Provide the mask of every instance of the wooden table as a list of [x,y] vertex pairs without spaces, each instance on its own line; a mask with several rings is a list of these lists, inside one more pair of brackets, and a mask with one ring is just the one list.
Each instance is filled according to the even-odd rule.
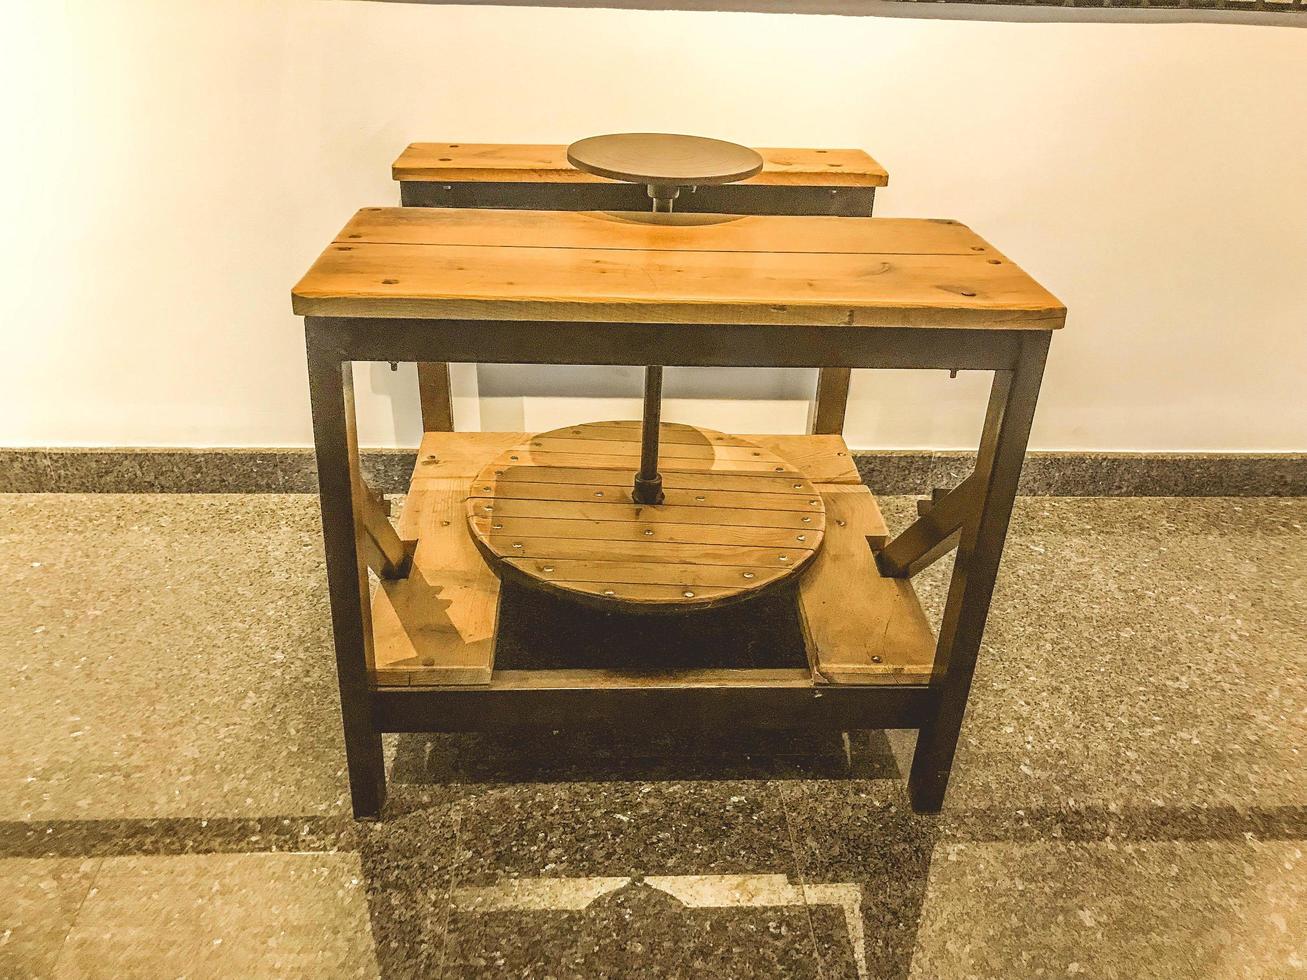
[[[1064,324],[1064,306],[1004,255],[964,226],[952,221],[368,208],[353,218],[294,289],[294,310],[305,317],[310,386],[335,641],[354,811],[359,818],[377,816],[385,797],[380,732],[586,726],[919,728],[909,787],[914,807],[930,811],[941,807],[990,602],[1052,330]],[[499,586],[474,544],[464,519],[471,481],[491,460],[526,437],[523,433],[427,433],[396,535],[359,475],[349,366],[355,360],[876,368],[992,371],[993,381],[975,472],[958,486],[921,504],[919,519],[892,540],[839,435],[748,437],[806,474],[825,504],[825,539],[796,593],[810,664],[806,669],[651,672],[495,670],[494,645]],[[955,546],[958,553],[939,636],[932,635],[909,578]],[[368,565],[384,578],[370,601]]]

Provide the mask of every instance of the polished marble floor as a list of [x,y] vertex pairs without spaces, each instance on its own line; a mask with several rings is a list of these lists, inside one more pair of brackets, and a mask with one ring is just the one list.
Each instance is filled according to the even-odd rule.
[[[911,733],[852,732],[848,737],[730,732],[714,739],[556,734],[536,739],[407,735],[387,740],[393,792],[385,821],[361,826],[349,820],[316,507],[311,495],[2,495],[0,503],[0,977],[467,977],[1184,978],[1307,977],[1307,498],[1020,499],[946,809],[939,817],[913,815],[903,796]],[[944,566],[920,579],[926,604],[938,615]],[[910,499],[883,501],[892,525],[909,519]]]

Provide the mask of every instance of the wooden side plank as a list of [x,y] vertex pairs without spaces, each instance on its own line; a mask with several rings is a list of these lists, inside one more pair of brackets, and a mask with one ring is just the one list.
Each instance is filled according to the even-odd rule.
[[[567,161],[565,144],[500,144],[449,142],[417,142],[409,145],[392,164],[392,176],[396,181],[421,180],[564,183],[591,183],[603,180],[575,169]],[[888,184],[888,172],[863,150],[848,148],[757,148],[765,163],[762,172],[744,182],[759,185],[807,185],[880,187]]]
[[424,434],[418,451],[413,477],[413,481],[450,479],[457,478],[470,481],[492,460],[501,453],[524,440],[528,434],[523,432],[451,432],[429,431]]
[[474,545],[464,517],[467,481],[463,479],[429,480],[411,488],[400,524],[418,530],[418,543],[409,575],[403,579],[383,582],[373,597],[372,613],[375,653],[374,680],[379,686],[488,684],[493,666],[494,641],[500,585]]
[[1004,259],[1001,254],[973,230],[959,222],[909,218],[851,219],[845,217],[634,213],[463,209],[451,210],[408,208],[362,208],[339,232],[335,241],[343,246],[390,245],[592,249],[619,252],[627,251],[737,253],[785,253],[804,261],[826,254],[861,255],[922,255]]
[[826,506],[828,526],[823,546],[799,586],[799,609],[815,681],[827,684],[917,684],[929,682],[936,641],[910,582],[880,576],[868,538],[883,540],[889,535],[873,496],[864,487],[824,487],[819,488]]

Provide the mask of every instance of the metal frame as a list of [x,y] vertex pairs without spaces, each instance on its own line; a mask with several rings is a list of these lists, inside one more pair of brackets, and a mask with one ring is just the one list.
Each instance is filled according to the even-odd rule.
[[[549,322],[305,317],[306,343],[330,595],[351,791],[356,818],[379,817],[385,794],[380,732],[607,725],[694,728],[730,723],[855,729],[904,727],[920,729],[908,787],[914,808],[933,812],[942,806],[1007,531],[1050,340],[1049,331],[1031,330],[681,324],[580,324]],[[661,363],[689,366],[781,366],[991,370],[994,376],[975,472],[881,551],[887,574],[911,575],[925,556],[946,551],[956,536],[959,548],[937,644],[934,673],[928,686],[816,685],[806,671],[708,671],[635,678],[609,672],[498,672],[488,687],[375,689],[367,679],[373,650],[364,548],[364,486],[352,476],[357,466],[350,364],[354,360],[606,364]]]

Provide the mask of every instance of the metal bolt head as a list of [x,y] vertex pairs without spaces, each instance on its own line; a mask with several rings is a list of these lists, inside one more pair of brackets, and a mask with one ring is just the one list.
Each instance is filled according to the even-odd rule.
[[598,497],[602,497],[605,495],[603,491],[595,491],[594,496]]
[[687,590],[682,593],[685,598],[691,598],[695,597],[695,592]]
[[776,472],[784,472],[784,467],[782,466],[778,466],[774,468],[775,473]]
[[812,519],[810,515],[805,515],[801,519],[803,523],[810,523]]
[[694,498],[697,502],[701,502],[705,501],[706,497],[702,495],[698,495]]
[[523,544],[521,543],[513,543],[511,548],[517,549],[521,549],[523,548]]
[[879,655],[874,655],[871,657],[871,661],[878,664],[882,662],[882,657]]
[[819,505],[820,501],[816,499],[811,499],[813,500],[809,500],[809,504],[814,506]]
[[801,542],[806,541],[806,534],[797,534],[797,540]]
[[547,565],[542,567],[542,571],[546,573],[551,573],[555,570],[553,565]]
[[611,596],[615,594],[614,590],[608,589],[610,590],[605,590],[603,594],[607,596]]
[[743,578],[750,580],[756,577],[754,572],[743,572]]
[[792,485],[794,490],[795,489],[797,490],[802,488],[802,484],[796,483]]
[[784,562],[789,562],[789,555],[780,555],[778,558],[779,561]]
[[653,529],[647,529],[649,528],[643,530],[643,534],[646,536],[652,536],[654,533]]
[[503,528],[503,524],[497,522],[492,524],[492,528],[497,530]]

